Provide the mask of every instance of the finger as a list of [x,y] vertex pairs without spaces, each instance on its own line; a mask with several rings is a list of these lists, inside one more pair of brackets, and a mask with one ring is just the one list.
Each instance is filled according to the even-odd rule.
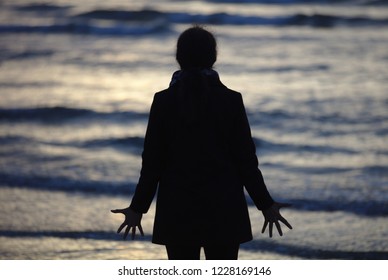
[[270,222],[269,225],[269,237],[272,238],[273,224],[273,222]]
[[131,239],[134,240],[135,238],[136,230],[136,226],[133,226],[132,229],[132,234]]
[[115,209],[110,211],[113,213],[123,213],[123,209]]
[[139,224],[138,227],[140,232],[143,237],[144,235],[144,234],[141,224]]
[[126,224],[124,223],[122,223],[119,228],[118,227],[117,233],[120,233],[123,228],[124,228]]
[[264,233],[268,224],[268,222],[266,219],[263,225],[262,232],[263,233]]
[[292,224],[288,224],[290,223],[284,218],[282,217],[278,219],[290,229],[293,229],[291,225]]
[[123,237],[124,241],[127,237],[130,229],[130,226],[127,226]]
[[284,235],[283,234],[281,228],[281,227],[278,221],[276,221],[275,224],[280,236]]

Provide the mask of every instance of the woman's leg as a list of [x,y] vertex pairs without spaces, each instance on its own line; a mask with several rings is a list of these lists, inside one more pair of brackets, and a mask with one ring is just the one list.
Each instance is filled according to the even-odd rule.
[[178,244],[180,245],[173,244],[175,245],[166,245],[166,248],[169,260],[199,260],[200,258],[200,251],[201,247],[200,246],[190,245],[186,245]]
[[205,254],[207,260],[237,260],[238,258],[239,244],[210,244],[212,245],[208,245],[204,246],[204,250]]

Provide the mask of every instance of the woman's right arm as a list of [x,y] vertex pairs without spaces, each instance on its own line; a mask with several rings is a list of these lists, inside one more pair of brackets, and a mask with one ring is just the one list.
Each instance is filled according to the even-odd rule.
[[146,213],[148,210],[155,195],[160,178],[163,165],[164,142],[163,131],[163,114],[161,106],[161,93],[156,93],[150,111],[149,119],[144,142],[144,147],[142,155],[142,166],[139,179],[130,207],[134,211],[138,213]]

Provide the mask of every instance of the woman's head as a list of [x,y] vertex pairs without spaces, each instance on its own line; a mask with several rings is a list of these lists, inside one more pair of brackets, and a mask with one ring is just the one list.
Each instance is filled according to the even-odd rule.
[[212,68],[217,58],[217,46],[215,38],[210,32],[199,26],[194,26],[184,31],[180,36],[177,43],[176,59],[182,69],[199,68]]

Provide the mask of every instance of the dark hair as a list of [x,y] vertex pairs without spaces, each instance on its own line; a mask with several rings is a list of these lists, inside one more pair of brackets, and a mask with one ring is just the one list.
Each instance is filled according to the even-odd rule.
[[179,37],[177,44],[176,59],[182,69],[199,68],[212,68],[217,58],[217,44],[214,36],[210,32],[199,26],[194,26],[184,31]]

